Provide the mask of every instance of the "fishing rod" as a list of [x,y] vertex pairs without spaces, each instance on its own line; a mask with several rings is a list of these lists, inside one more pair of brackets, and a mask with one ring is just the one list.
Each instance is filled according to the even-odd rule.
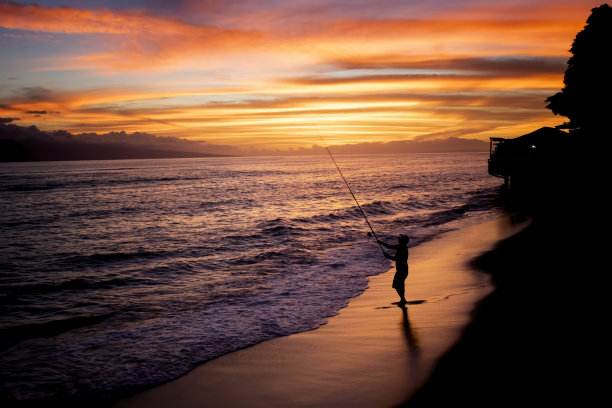
[[358,207],[365,220],[378,244],[384,255],[385,252],[381,243],[380,243],[376,234],[366,215],[358,201],[349,184],[343,174],[340,168],[331,152],[323,140],[321,135],[324,148],[325,148],[332,160],[340,175],[347,187],[351,195]]

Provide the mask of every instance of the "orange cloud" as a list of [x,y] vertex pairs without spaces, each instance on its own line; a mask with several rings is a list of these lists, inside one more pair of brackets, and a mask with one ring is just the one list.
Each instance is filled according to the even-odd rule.
[[[0,3],[0,26],[11,29],[56,33],[79,34],[102,34],[118,36],[110,41],[114,48],[112,52],[90,50],[77,57],[69,57],[59,56],[59,62],[51,63],[47,69],[65,69],[94,68],[102,70],[109,69],[140,69],[157,64],[166,64],[173,58],[197,55],[199,57],[226,50],[246,50],[261,41],[262,33],[245,31],[237,29],[226,29],[185,23],[177,20],[153,16],[144,10],[132,11],[102,9],[96,10],[83,10],[65,7],[46,7],[35,5],[22,5],[11,3]],[[155,58],[154,64],[150,58]]]
[[[491,55],[507,53],[510,46],[513,53],[557,55],[561,46],[567,48],[569,37],[579,24],[574,16],[562,14],[557,18],[550,18],[551,7],[510,19],[506,16],[501,21],[499,16],[477,19],[472,16],[421,20],[409,19],[364,20],[302,21],[298,27],[275,26],[272,30],[263,26],[257,31],[198,25],[152,15],[145,11],[85,10],[63,7],[49,7],[0,3],[0,26],[13,29],[56,33],[85,34],[93,33],[120,35],[114,42],[119,46],[115,50],[100,52],[92,51],[52,67],[56,68],[140,69],[184,60],[204,62],[221,54],[247,52],[251,59],[257,52],[276,56],[276,62],[299,55],[309,62],[339,58],[376,58],[385,54],[422,56],[457,55]],[[495,38],[494,47],[489,43]],[[546,41],[540,41],[544,34]]]
[[175,20],[152,16],[145,10],[132,11],[103,9],[93,10],[84,10],[66,7],[47,7],[36,5],[24,5],[13,3],[0,3],[0,25],[7,28],[23,30],[59,33],[99,33],[110,34],[155,33],[159,35],[191,35],[215,37],[221,34],[240,36],[237,31],[223,30],[190,24]]
[[[34,118],[23,113],[44,110],[62,113],[48,116],[62,122],[65,128],[74,132],[91,131],[105,132],[114,130],[139,131],[189,138],[224,144],[249,141],[261,145],[280,146],[312,144],[319,132],[332,142],[339,143],[434,137],[445,132],[489,131],[510,126],[515,123],[553,122],[553,117],[543,107],[545,98],[550,92],[544,86],[560,85],[559,77],[550,77],[551,83],[542,82],[542,77],[522,78],[522,86],[530,91],[516,91],[516,81],[502,78],[484,81],[472,78],[412,78],[383,76],[313,83],[303,80],[281,84],[265,89],[200,89],[182,90],[94,89],[82,92],[54,92],[44,89],[26,89],[21,97],[0,101],[0,105],[11,108],[6,113],[36,123]],[[236,102],[193,104],[179,101],[194,95],[216,98],[243,96]],[[164,104],[149,102],[163,100]]]
[[[0,113],[49,128],[61,126],[76,133],[87,130],[105,132],[115,130],[140,131],[232,144],[251,143],[272,146],[295,146],[315,143],[317,131],[336,142],[382,141],[405,138],[435,138],[441,135],[511,136],[518,129],[558,124],[560,119],[544,109],[544,99],[560,88],[571,41],[586,19],[589,11],[580,6],[564,5],[518,9],[494,6],[434,14],[427,18],[338,18],[336,13],[320,19],[307,15],[291,15],[278,12],[232,16],[199,24],[161,16],[146,10],[82,10],[64,7],[48,7],[0,2],[0,26],[10,29],[76,35],[94,34],[86,50],[51,57],[41,62],[41,78],[47,70],[83,70],[103,83],[103,78],[111,78],[107,85],[75,87],[69,91],[36,84],[0,95]],[[170,84],[168,78],[151,76],[150,84],[132,84],[128,74],[151,73],[175,73],[177,83]],[[199,73],[188,81],[178,83],[185,71]],[[54,112],[39,119],[26,112]]]

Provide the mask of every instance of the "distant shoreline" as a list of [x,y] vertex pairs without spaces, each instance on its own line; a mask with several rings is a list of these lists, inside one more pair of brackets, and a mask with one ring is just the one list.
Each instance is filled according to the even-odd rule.
[[120,145],[106,145],[78,144],[62,147],[55,146],[47,151],[43,149],[28,150],[24,149],[20,150],[15,154],[15,148],[7,147],[4,140],[0,140],[0,149],[4,150],[0,162],[5,163],[42,162],[73,161],[104,160],[127,160],[150,159],[195,158],[238,157],[231,155],[187,152],[179,151],[150,149],[146,150],[136,147],[130,149]]
[[[34,126],[26,127],[18,125],[0,123],[0,162],[26,162],[92,160],[150,159],[175,158],[230,157],[301,156],[328,155],[323,146],[315,145],[284,150],[260,148],[252,146],[226,146],[178,138],[142,133],[111,132],[103,134],[92,133],[74,134],[63,130],[43,131]],[[489,152],[489,143],[482,140],[450,137],[443,139],[435,139],[422,141],[400,140],[384,142],[335,145],[329,146],[335,155],[388,154],[403,153],[454,153]]]
[[[327,156],[327,154],[279,154],[273,155],[269,154],[265,155],[247,155],[243,156],[237,155],[207,154],[195,154],[187,152],[169,152],[159,151],[159,155],[141,156],[94,158],[68,158],[46,159],[18,160],[0,160],[0,163],[34,163],[57,162],[95,161],[132,160],[179,159],[212,158],[236,158],[259,157],[294,157]],[[335,154],[335,156],[356,156],[379,155],[403,155],[426,154],[444,154],[451,155],[456,154],[485,153],[481,151],[433,151],[431,152],[416,152],[394,153],[343,153]]]

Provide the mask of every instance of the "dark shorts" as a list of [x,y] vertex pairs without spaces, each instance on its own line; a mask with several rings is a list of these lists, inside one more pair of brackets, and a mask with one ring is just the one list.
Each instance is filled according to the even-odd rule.
[[404,286],[404,282],[408,275],[408,271],[404,271],[396,271],[393,281],[392,287],[395,288],[401,288]]

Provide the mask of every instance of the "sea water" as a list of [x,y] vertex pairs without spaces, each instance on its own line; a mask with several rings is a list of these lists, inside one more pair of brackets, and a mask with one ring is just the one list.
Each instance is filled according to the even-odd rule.
[[[391,265],[381,254],[360,211],[329,156],[323,156],[290,157],[224,158],[20,163],[0,164],[0,357],[3,402],[58,399],[107,401],[180,376],[200,363],[266,340],[319,327],[367,287],[367,277],[387,271]],[[410,235],[412,247],[441,233],[491,216],[500,181],[486,174],[487,153],[337,156],[336,160],[378,236],[392,244],[400,233]],[[389,302],[396,298],[390,287]]]

